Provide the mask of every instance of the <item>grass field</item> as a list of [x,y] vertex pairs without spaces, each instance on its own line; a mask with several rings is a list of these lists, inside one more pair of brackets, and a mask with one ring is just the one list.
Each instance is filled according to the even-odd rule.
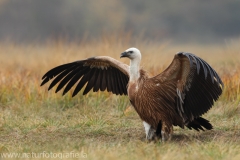
[[[0,150],[0,159],[7,159],[6,156],[12,156],[14,160],[19,156],[25,159],[30,158],[37,159],[50,157],[57,159],[61,158],[66,159],[132,159],[175,159],[179,160],[186,159],[236,159],[240,159],[240,46],[240,40],[232,41],[220,46],[216,45],[212,46],[182,45],[177,46],[170,43],[162,43],[139,40],[131,40],[131,37],[126,35],[124,39],[119,40],[117,36],[103,37],[96,41],[76,43],[64,43],[64,41],[51,42],[44,44],[17,45],[8,42],[0,44]],[[132,46],[139,48],[143,55],[142,65],[151,73],[155,74],[159,73],[170,64],[175,53],[179,51],[186,51],[194,53],[206,60],[219,74],[225,85],[223,94],[213,107],[204,117],[210,120],[214,127],[212,131],[200,132],[175,127],[172,140],[165,143],[149,143],[145,141],[145,134],[142,122],[133,109],[129,108],[128,98],[124,96],[120,97],[106,92],[91,93],[84,97],[80,94],[71,99],[71,92],[62,97],[60,93],[55,94],[54,90],[47,91],[48,84],[40,88],[42,74],[52,68],[61,64],[97,55],[105,55],[113,57],[128,64],[128,60],[118,58],[121,52]]]

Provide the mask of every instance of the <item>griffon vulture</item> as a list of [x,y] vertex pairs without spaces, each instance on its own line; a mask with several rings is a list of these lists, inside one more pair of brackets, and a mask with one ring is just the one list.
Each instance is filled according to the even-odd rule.
[[204,60],[191,53],[180,52],[175,55],[171,64],[161,73],[151,78],[146,71],[140,68],[141,54],[139,50],[135,48],[130,48],[121,54],[120,58],[125,57],[130,58],[130,66],[108,56],[98,56],[61,65],[49,70],[42,78],[41,86],[54,78],[48,89],[49,90],[59,82],[56,93],[64,87],[63,94],[67,93],[77,82],[77,84],[72,96],[74,96],[85,86],[83,95],[87,94],[92,88],[94,92],[106,90],[117,95],[128,95],[131,103],[143,122],[146,134],[146,139],[151,140],[154,138],[162,138],[162,141],[170,139],[173,132],[173,126],[178,126],[182,128],[187,127],[198,131],[206,129],[209,130],[213,128],[209,121],[201,117],[205,113],[211,108],[213,104],[220,96],[224,85],[222,81],[214,69]]

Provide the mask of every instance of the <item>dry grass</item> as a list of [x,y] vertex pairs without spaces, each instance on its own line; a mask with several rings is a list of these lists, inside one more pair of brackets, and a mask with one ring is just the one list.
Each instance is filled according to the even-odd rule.
[[[32,45],[19,45],[8,43],[0,43],[0,123],[0,153],[29,153],[33,152],[38,153],[45,152],[63,153],[67,152],[86,153],[88,159],[197,159],[239,159],[240,157],[240,85],[240,62],[239,41],[234,41],[223,46],[172,46],[168,43],[162,44],[155,42],[131,40],[131,36],[126,34],[124,40],[120,39],[116,36],[107,37],[103,37],[98,41],[75,43],[64,43],[64,41],[50,42],[44,45],[30,44]],[[143,56],[143,60],[142,65],[150,72],[154,74],[160,73],[171,61],[175,53],[179,51],[187,51],[195,53],[207,61],[215,68],[222,78],[225,84],[225,90],[219,101],[215,105],[205,116],[209,119],[214,126],[214,130],[203,132],[198,132],[185,129],[175,128],[173,140],[164,144],[162,143],[148,143],[144,141],[145,134],[143,128],[142,123],[136,113],[132,110],[124,112],[129,103],[127,97],[120,97],[107,93],[91,93],[84,97],[80,94],[74,98],[71,98],[70,93],[62,97],[61,93],[55,94],[54,91],[47,92],[47,85],[40,88],[41,77],[46,71],[57,65],[97,55],[107,55],[119,59],[120,52],[132,46],[135,46],[142,50]],[[127,59],[122,61],[128,63]]]

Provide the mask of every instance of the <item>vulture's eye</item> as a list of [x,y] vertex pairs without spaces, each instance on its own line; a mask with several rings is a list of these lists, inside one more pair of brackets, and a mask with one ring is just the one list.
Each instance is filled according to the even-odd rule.
[[129,51],[129,53],[133,53],[133,51]]

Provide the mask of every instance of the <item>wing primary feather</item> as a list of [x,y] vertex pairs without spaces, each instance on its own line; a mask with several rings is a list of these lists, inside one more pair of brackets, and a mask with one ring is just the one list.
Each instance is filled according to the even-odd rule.
[[108,89],[107,88],[107,86],[109,82],[108,82],[109,69],[110,68],[107,68],[108,70],[106,70],[105,79],[105,83],[106,85],[104,90]]
[[107,83],[107,90],[108,92],[112,92],[112,86],[111,82],[112,76],[112,70],[109,66],[108,70],[108,74],[106,75]]
[[56,76],[52,75],[47,77],[42,81],[43,82],[39,85],[42,86],[48,82],[50,80]]
[[108,81],[109,68],[108,67],[105,71],[105,79],[104,77],[105,80],[103,86],[104,90],[106,90],[107,89]]
[[92,87],[93,88],[93,92],[96,92],[94,89],[96,85],[97,79],[98,81],[99,73],[100,73],[98,68],[97,70],[96,68],[94,75],[94,79]]
[[111,76],[109,80],[110,80],[111,89],[112,93],[115,93],[116,91],[116,87],[114,81],[115,83],[115,79],[114,70],[115,69],[111,68]]
[[102,76],[102,71],[100,68],[98,71],[98,77],[96,78],[96,82],[94,86],[93,91],[96,92],[100,89]]
[[120,96],[121,94],[123,91],[122,92],[121,82],[119,78],[121,77],[119,77],[119,73],[115,68],[116,71],[115,72],[117,82],[116,80],[116,85],[118,88]]
[[204,83],[204,86],[206,89],[207,90],[210,92],[211,92],[212,95],[215,100],[217,99],[222,92],[221,88],[219,87],[217,83],[213,84],[212,85],[211,78],[207,78],[206,80],[201,78],[199,79],[199,83],[205,82],[207,83]]
[[214,83],[213,73],[211,68],[208,64],[208,63],[203,60],[202,60],[205,65],[207,68],[210,74],[211,80],[212,78],[212,83]]
[[194,96],[196,95],[199,95],[201,98],[201,96],[196,88],[195,84],[196,85],[197,85],[196,80],[195,82],[194,78],[191,86],[189,89],[189,91],[186,91],[185,94],[184,105],[184,109],[185,113],[189,119],[191,121],[193,117],[192,116],[192,115],[194,111],[191,111],[191,107],[194,107],[199,104],[198,102],[198,98]]
[[100,91],[104,91],[106,88],[106,72],[107,72],[104,68],[102,71],[102,76],[100,88]]
[[89,71],[89,67],[86,67],[84,68],[75,75],[74,76],[68,83],[63,92],[63,95],[65,95],[72,87],[81,77],[81,76]]
[[193,56],[195,55],[190,54],[190,56],[194,59],[197,69],[197,73],[199,74],[200,69],[200,65],[198,61],[197,62],[197,57]]
[[220,83],[223,87],[224,85],[221,79],[216,72],[207,62],[200,58],[199,59],[199,60],[201,63],[203,67],[205,76],[205,79],[207,79],[207,76],[206,65],[208,69],[209,70],[212,82],[213,84],[214,82],[214,76],[217,80],[217,83]]
[[76,87],[73,93],[72,97],[74,97],[83,87],[88,81],[90,77],[91,73],[92,75],[93,69],[91,69],[84,75],[83,76]]
[[68,68],[62,72],[53,80],[48,89],[49,90],[54,86],[65,76],[72,72],[72,70],[77,66],[75,65],[72,66]]
[[62,80],[59,84],[55,92],[56,92],[56,93],[64,87],[70,79],[74,77],[74,75],[76,75],[77,74],[79,70],[77,70],[81,67],[78,67],[76,68],[63,79]]
[[57,75],[67,69],[67,66],[66,68],[67,65],[63,65],[65,66],[60,66],[52,69],[45,74],[42,78],[43,79],[44,79],[40,86],[42,86]]
[[54,76],[58,74],[67,68],[69,67],[67,66],[71,66],[75,63],[66,63],[68,64],[64,64],[56,67],[54,68],[53,68],[43,75],[42,79],[52,76]]
[[115,73],[115,69],[113,67],[112,70],[112,93],[116,93],[114,94],[118,95],[118,87],[116,85],[117,82]]
[[[208,74],[206,67],[202,61],[202,59],[198,58],[198,60],[201,64],[202,67],[204,71],[205,79],[207,78],[207,74]],[[197,73],[199,74],[199,70]]]
[[119,92],[118,82],[118,78],[117,77],[115,68],[114,67],[112,71],[113,75],[113,81],[114,85],[113,83],[114,87],[113,94],[114,92],[117,96],[118,95],[120,91]]
[[[195,79],[194,82],[196,84],[193,84],[191,90],[186,94],[185,107],[189,108],[185,110],[191,110],[191,112],[194,116],[195,117],[199,116],[206,112],[207,110],[211,108],[213,104],[213,100],[210,97],[209,92],[206,91],[208,90],[205,90],[204,86],[203,86],[197,82],[199,81]],[[198,98],[194,96],[194,95],[198,95]]]
[[[197,66],[197,72],[199,75],[200,68],[199,64],[200,62],[202,66],[204,71],[205,79],[207,78],[207,75],[209,71],[213,84],[214,82],[214,76],[217,80],[219,84],[220,83],[222,86],[223,84],[220,78],[216,72],[206,61],[201,58],[194,55],[195,54],[188,53],[184,53],[185,57],[186,55],[190,61],[190,65],[191,63],[190,57],[193,57],[196,62]],[[191,64],[190,66],[192,66]]]
[[120,73],[118,74],[119,76],[119,86],[121,87],[122,91],[120,94],[121,95],[125,93],[126,87],[125,89],[126,84],[124,84],[123,77],[124,75]]
[[[210,96],[209,93],[205,92],[207,91],[201,90],[199,91],[198,91],[200,95],[199,98],[198,97],[196,103],[195,103],[193,108],[194,108],[192,112],[194,116],[194,117],[198,117],[196,116],[201,115],[208,111],[212,106],[213,105],[213,101]],[[203,95],[204,94],[206,95]]]
[[119,82],[119,86],[121,87],[121,91],[120,95],[123,95],[126,89],[125,86],[126,86],[123,82],[122,76],[124,75],[120,72],[118,72]]
[[[213,95],[219,96],[217,95],[221,94],[221,91],[218,80],[216,83],[212,83],[211,78],[211,77],[204,78],[202,75],[204,74],[202,70],[199,75],[199,80],[198,78],[199,83],[203,83],[204,81],[204,84],[203,85],[207,87],[207,90],[211,91]],[[214,72],[216,71],[212,72],[215,74]]]
[[93,68],[91,72],[92,72],[90,79],[88,82],[88,83],[84,90],[83,95],[87,94],[93,87],[95,83],[96,79],[96,75],[97,69]]
[[222,80],[220,78],[214,69],[204,60],[200,58],[199,58],[207,67],[209,70],[211,74],[211,78],[213,83],[214,83],[214,76],[216,78],[218,83],[219,83],[223,86]]

